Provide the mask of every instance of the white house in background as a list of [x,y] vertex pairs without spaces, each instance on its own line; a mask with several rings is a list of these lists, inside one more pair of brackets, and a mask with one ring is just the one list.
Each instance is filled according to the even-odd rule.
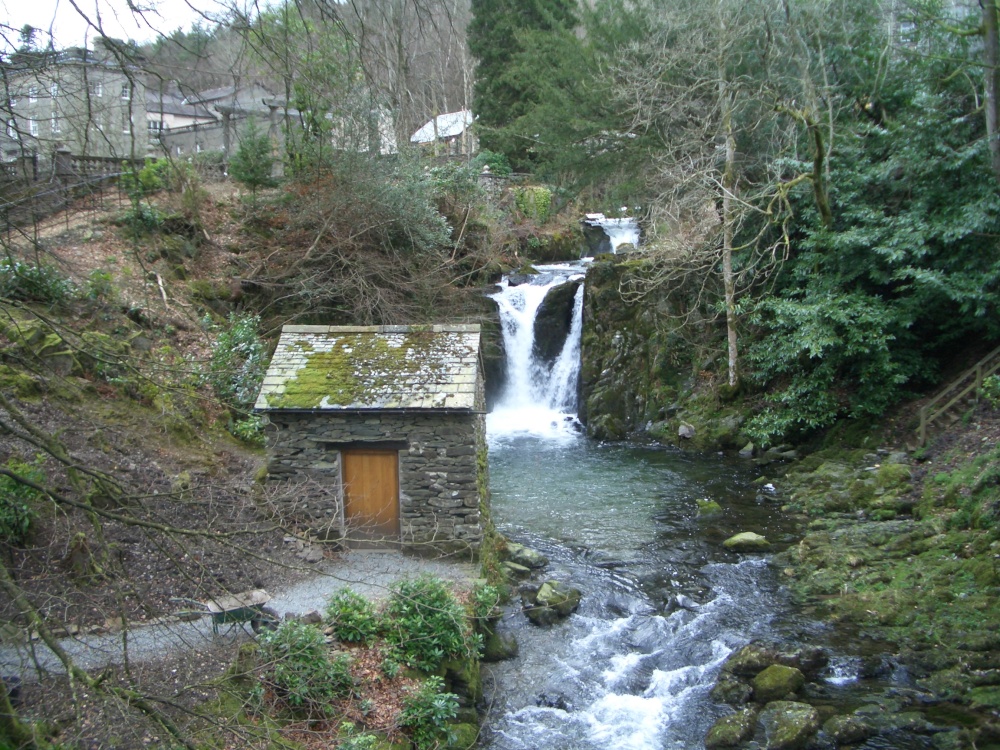
[[471,128],[475,118],[470,110],[461,110],[456,112],[439,115],[426,123],[411,136],[410,142],[433,151],[435,155],[472,155],[478,151],[478,142]]

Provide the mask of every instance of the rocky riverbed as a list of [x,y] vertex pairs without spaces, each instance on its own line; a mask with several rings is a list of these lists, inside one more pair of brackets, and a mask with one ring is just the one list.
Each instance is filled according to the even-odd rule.
[[969,429],[938,441],[928,451],[826,450],[814,454],[771,477],[762,477],[762,500],[780,504],[784,512],[801,515],[805,530],[800,542],[772,558],[804,614],[830,622],[842,651],[839,664],[819,678],[815,660],[800,664],[801,652],[783,651],[780,644],[754,643],[734,655],[725,663],[713,695],[734,710],[717,722],[706,739],[706,747],[856,747],[971,748],[1000,747],[1000,544],[997,527],[997,479],[1000,475],[996,414],[981,408]]

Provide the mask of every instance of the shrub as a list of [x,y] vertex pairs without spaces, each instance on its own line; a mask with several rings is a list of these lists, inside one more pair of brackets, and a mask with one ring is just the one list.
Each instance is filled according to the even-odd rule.
[[482,583],[475,586],[472,593],[471,606],[472,617],[478,621],[488,620],[496,614],[498,605],[501,598],[501,593],[499,588],[490,584]]
[[492,174],[499,176],[507,176],[511,175],[513,171],[509,161],[505,154],[491,151],[483,148],[471,162],[472,167],[478,172],[481,172],[485,166],[489,167]]
[[379,628],[379,619],[374,604],[366,598],[348,588],[342,588],[331,597],[326,612],[328,620],[336,637],[341,641],[354,642],[368,642],[377,635]]
[[431,750],[441,746],[442,742],[448,739],[448,720],[457,716],[458,698],[454,694],[441,692],[443,681],[440,677],[431,676],[404,698],[400,721],[400,725],[411,730],[413,742],[417,750]]
[[260,131],[252,119],[242,136],[239,145],[229,162],[229,175],[250,189],[255,197],[258,188],[275,186],[276,182],[272,176],[273,163],[272,144],[267,134]]
[[993,409],[1000,407],[1000,375],[992,375],[983,379],[980,395],[986,400]]
[[255,314],[233,314],[229,315],[227,328],[218,334],[210,360],[208,379],[218,397],[229,406],[236,409],[247,409],[252,406],[266,371],[266,347],[258,333],[260,320]]
[[514,192],[514,198],[516,207],[524,216],[538,224],[543,224],[550,218],[552,211],[552,192],[548,188],[539,186],[527,186],[518,188]]
[[253,414],[245,418],[230,421],[228,428],[229,432],[240,441],[248,444],[262,447],[265,445],[264,422],[260,415]]
[[86,297],[91,300],[107,302],[115,299],[116,293],[111,272],[103,269],[94,269],[88,276],[86,286]]
[[[6,475],[0,475],[0,541],[16,546],[24,544],[28,537],[36,515],[33,503],[43,497],[41,492]],[[39,467],[40,461],[29,463],[11,457],[3,467],[13,473],[37,484],[42,484],[45,480],[45,476]]]
[[40,302],[50,304],[58,304],[66,301],[75,294],[76,289],[73,283],[52,266],[42,263],[33,264],[8,258],[0,262],[0,296],[11,300]]
[[127,168],[120,178],[119,185],[125,192],[135,200],[153,194],[169,186],[171,165],[167,158],[155,159],[147,159],[141,169]]
[[377,750],[382,746],[380,738],[376,735],[368,732],[364,732],[358,733],[355,725],[351,722],[346,721],[341,723],[340,728],[340,738],[337,746],[338,750]]
[[395,584],[384,614],[383,624],[392,656],[408,666],[425,671],[433,671],[446,659],[468,655],[474,649],[464,609],[444,582],[434,577],[421,576],[415,579],[405,580]]
[[294,620],[281,624],[276,630],[263,633],[260,637],[261,652],[268,671],[262,679],[292,708],[303,708],[312,713],[324,713],[332,700],[351,695],[353,688],[353,681],[348,668],[349,659],[344,654],[332,660],[322,633],[315,627]]
[[132,207],[126,211],[122,218],[121,223],[136,236],[153,233],[159,230],[164,220],[163,214],[156,208],[140,201],[135,201]]

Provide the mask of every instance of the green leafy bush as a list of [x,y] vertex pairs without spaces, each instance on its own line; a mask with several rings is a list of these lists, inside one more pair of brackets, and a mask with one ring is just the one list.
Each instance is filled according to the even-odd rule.
[[260,318],[256,315],[232,313],[228,319],[228,326],[217,335],[210,361],[208,379],[218,397],[233,409],[244,410],[252,406],[266,371],[266,347],[259,335]]
[[492,174],[499,176],[507,176],[511,175],[513,171],[509,161],[505,154],[483,149],[472,160],[471,165],[477,172],[481,172],[483,168],[488,166]]
[[76,286],[54,267],[43,263],[34,264],[8,258],[0,261],[0,297],[12,300],[39,302],[50,304],[58,304],[66,301],[76,293]]
[[514,198],[517,209],[526,217],[538,224],[543,224],[550,218],[552,210],[552,191],[545,187],[539,186],[527,186],[518,188],[514,192]]
[[501,598],[501,593],[499,588],[493,585],[480,583],[475,586],[472,593],[471,604],[471,609],[473,618],[480,621],[489,619],[495,615]]
[[96,301],[110,301],[115,298],[116,293],[111,272],[103,269],[94,269],[88,276],[86,286],[86,297],[91,300]]
[[994,409],[1000,408],[1000,375],[992,375],[984,378],[980,392],[980,394],[989,404]]
[[228,426],[229,432],[235,437],[241,441],[250,445],[260,446],[264,446],[266,443],[264,432],[264,423],[263,419],[260,415],[252,414],[242,419],[232,420]]
[[167,158],[147,159],[141,169],[137,170],[133,167],[128,168],[121,177],[119,184],[122,189],[135,200],[150,195],[166,188],[170,182],[171,163]]
[[[14,546],[25,544],[37,514],[33,504],[44,496],[41,492],[6,475],[0,475],[0,540]],[[28,463],[12,457],[6,463],[4,468],[23,478],[40,485],[45,481],[45,474],[40,470],[39,461]]]
[[414,579],[405,580],[395,584],[384,613],[383,626],[392,656],[409,667],[432,672],[446,659],[464,656],[472,652],[474,647],[465,611],[445,582],[430,576],[421,576]]
[[378,614],[373,603],[363,596],[345,587],[334,593],[326,609],[327,619],[335,635],[339,640],[349,642],[366,642],[371,640],[377,635],[380,625]]
[[419,750],[432,750],[447,742],[449,734],[447,721],[457,715],[458,699],[456,695],[449,693],[442,693],[443,681],[440,677],[432,676],[424,681],[404,698],[399,725],[411,729],[414,746]]
[[[893,341],[904,334],[896,312],[882,299],[857,293],[828,294],[805,297],[799,295],[764,300],[751,317],[751,321],[769,333],[751,345],[747,358],[754,364],[753,379],[777,387],[769,397],[773,405],[749,421],[746,432],[757,442],[770,445],[784,437],[798,437],[810,431],[828,426],[841,417],[861,418],[880,414],[901,396],[902,388],[914,375],[912,364],[894,350]],[[852,388],[844,388],[844,382],[851,382]]]
[[263,633],[260,637],[261,654],[267,670],[262,678],[289,707],[306,710],[312,713],[324,713],[332,700],[349,696],[355,687],[348,667],[349,659],[345,654],[332,659],[323,635],[316,627],[293,620],[282,624],[276,630]]
[[378,736],[369,732],[358,732],[354,723],[345,721],[339,727],[340,733],[339,741],[337,746],[338,750],[377,750],[380,746],[381,741]]
[[160,229],[164,220],[163,214],[157,209],[149,204],[137,200],[130,209],[126,211],[121,220],[121,224],[136,236],[153,233]]

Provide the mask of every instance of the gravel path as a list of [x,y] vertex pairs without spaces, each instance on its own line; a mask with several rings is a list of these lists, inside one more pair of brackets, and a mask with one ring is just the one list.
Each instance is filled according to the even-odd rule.
[[[422,559],[394,551],[353,550],[339,554],[337,559],[318,562],[314,574],[279,591],[273,591],[268,606],[282,616],[300,615],[315,610],[322,610],[333,591],[346,586],[372,599],[384,598],[395,581],[427,574],[466,585],[478,577],[478,566],[468,562]],[[137,662],[150,660],[183,650],[195,650],[241,639],[249,632],[249,624],[222,625],[216,634],[207,616],[187,623],[174,616],[154,623],[137,626],[126,632],[82,635],[60,639],[60,644],[80,667],[89,670],[124,661],[126,652],[129,660]],[[40,641],[29,644],[3,644],[0,648],[0,673],[31,679],[37,669],[58,673],[64,672],[61,662]]]

